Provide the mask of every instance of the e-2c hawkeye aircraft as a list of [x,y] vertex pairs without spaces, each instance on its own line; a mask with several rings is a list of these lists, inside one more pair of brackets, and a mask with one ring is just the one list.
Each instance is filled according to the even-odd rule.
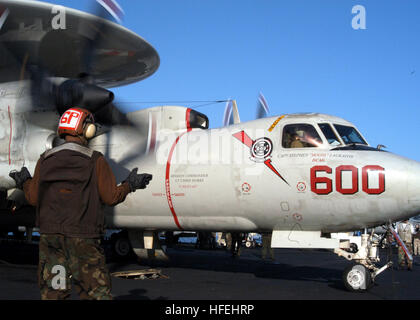
[[[133,249],[139,257],[158,257],[160,251],[157,239],[157,231],[211,231],[272,232],[272,248],[325,248],[353,262],[345,271],[343,278],[346,287],[355,291],[368,291],[377,275],[392,264],[379,265],[379,242],[370,234],[350,238],[345,232],[385,225],[417,215],[420,210],[420,163],[370,146],[362,135],[352,123],[337,117],[316,113],[282,115],[241,123],[235,106],[233,125],[209,130],[209,121],[205,115],[189,108],[178,106],[160,106],[124,114],[112,103],[113,93],[105,89],[142,80],[155,72],[159,65],[159,56],[153,47],[139,36],[113,22],[65,7],[65,29],[56,29],[51,25],[57,11],[64,8],[40,2],[1,0],[0,58],[2,72],[0,76],[0,188],[8,191],[8,200],[23,201],[23,193],[15,188],[15,182],[8,176],[11,170],[27,166],[32,173],[40,154],[62,143],[56,136],[57,124],[61,114],[70,106],[82,106],[94,112],[99,128],[97,136],[91,140],[90,147],[101,152],[107,157],[118,180],[122,181],[133,167],[152,174],[153,179],[147,189],[128,195],[126,201],[115,207],[106,209],[107,228],[126,229]],[[0,224],[6,225],[6,214],[2,214]]]

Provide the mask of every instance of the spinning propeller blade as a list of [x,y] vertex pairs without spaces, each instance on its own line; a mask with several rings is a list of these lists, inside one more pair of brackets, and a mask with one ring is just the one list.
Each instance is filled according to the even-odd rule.
[[262,93],[260,92],[259,94],[257,108],[256,119],[259,119],[264,117],[268,115],[269,111],[268,103]]
[[[41,106],[48,108],[55,109],[60,116],[68,108],[76,106],[83,107],[91,111],[101,124],[107,125],[122,124],[130,125],[124,114],[117,105],[113,104],[114,94],[110,91],[96,84],[91,73],[94,72],[94,58],[97,51],[103,49],[100,45],[107,28],[107,22],[104,18],[105,13],[101,5],[95,1],[96,12],[101,13],[97,19],[78,20],[80,25],[72,25],[73,30],[80,30],[78,38],[64,30],[49,30],[39,42],[37,58],[34,58],[35,54],[26,52],[7,36],[0,41],[1,48],[13,58],[21,70],[21,80],[27,79],[31,82],[32,104],[35,108]],[[13,14],[7,7],[0,7],[0,34],[3,35],[14,28],[10,27],[17,21],[9,21]],[[74,74],[69,74],[69,65],[74,66]],[[115,1],[103,0],[111,6]],[[83,41],[82,49],[80,51],[80,45]]]

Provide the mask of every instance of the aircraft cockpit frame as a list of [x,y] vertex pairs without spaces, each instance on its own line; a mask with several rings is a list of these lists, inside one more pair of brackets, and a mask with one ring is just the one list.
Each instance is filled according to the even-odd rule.
[[355,125],[343,119],[327,115],[317,114],[292,114],[285,117],[279,129],[280,139],[280,147],[284,150],[300,149],[305,150],[368,150],[373,151],[378,149],[371,147]]

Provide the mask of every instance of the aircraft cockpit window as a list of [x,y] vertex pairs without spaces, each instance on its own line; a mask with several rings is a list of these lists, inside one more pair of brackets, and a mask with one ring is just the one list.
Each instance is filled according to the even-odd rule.
[[367,143],[361,136],[354,127],[347,126],[343,125],[334,124],[334,126],[337,131],[341,137],[345,144],[354,144],[352,143],[358,144],[362,144],[367,145]]
[[291,124],[285,126],[283,130],[282,146],[285,148],[299,148],[314,147],[318,147],[322,144],[322,140],[316,130],[312,125],[308,124]]
[[318,125],[325,136],[329,144],[333,146],[336,146],[341,144],[338,137],[337,137],[332,128],[330,124],[326,123],[319,123]]
[[207,117],[207,116],[194,110],[191,110],[190,113],[190,117],[189,119],[190,123],[189,123],[191,128],[197,128],[204,129],[208,129],[209,125],[209,121]]

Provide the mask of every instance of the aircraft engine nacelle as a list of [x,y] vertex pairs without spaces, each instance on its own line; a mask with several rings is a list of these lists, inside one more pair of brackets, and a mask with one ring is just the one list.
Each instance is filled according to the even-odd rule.
[[174,131],[184,131],[195,128],[208,129],[209,125],[209,121],[206,115],[189,108],[178,106],[159,106],[132,112],[127,114],[127,118],[131,121],[139,125],[139,127],[149,127],[149,132],[165,130]]
[[113,101],[114,95],[111,91],[96,85],[89,83],[89,78],[83,79],[51,78],[43,78],[41,73],[38,79],[34,79],[32,87],[32,91],[33,95],[39,98],[42,105],[54,104],[60,115],[66,111],[71,106],[82,106],[92,112],[95,112]]

